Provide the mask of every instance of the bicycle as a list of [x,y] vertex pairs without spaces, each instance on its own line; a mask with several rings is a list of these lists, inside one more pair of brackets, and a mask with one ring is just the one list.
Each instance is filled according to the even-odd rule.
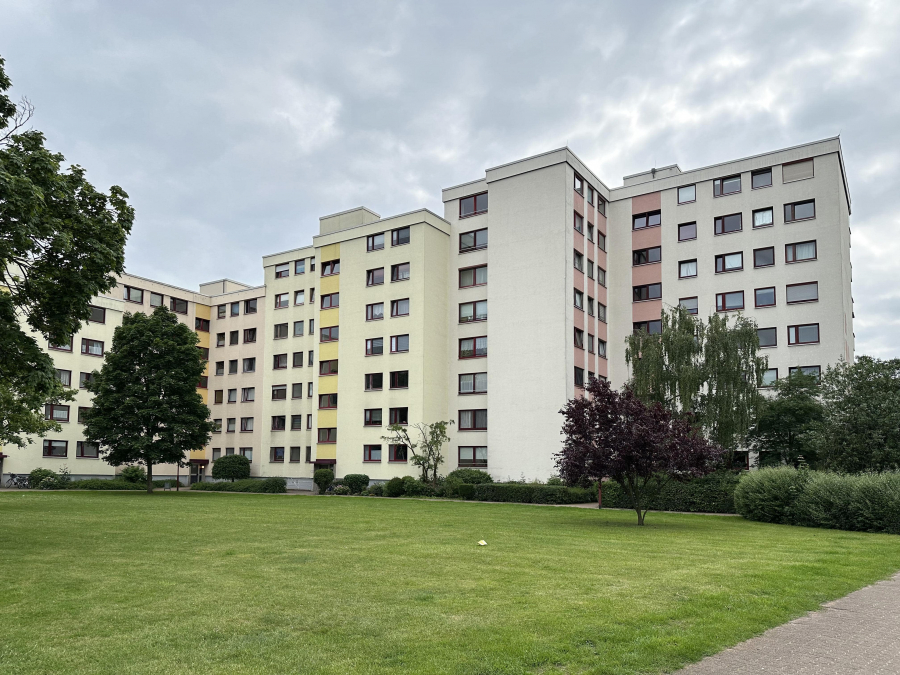
[[26,475],[19,475],[11,473],[9,479],[7,480],[6,487],[9,488],[27,489],[29,487],[28,484],[29,477]]

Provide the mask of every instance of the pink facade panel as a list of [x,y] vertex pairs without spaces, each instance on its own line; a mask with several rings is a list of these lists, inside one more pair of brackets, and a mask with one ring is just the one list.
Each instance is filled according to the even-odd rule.
[[662,227],[653,227],[632,231],[632,250],[652,247],[661,245],[661,239]]
[[661,282],[662,265],[657,263],[643,265],[632,267],[632,285],[641,285]]
[[576,192],[573,192],[573,202],[574,208],[576,212],[583,216],[585,215],[585,202],[584,197]]
[[576,308],[573,313],[574,327],[584,330],[585,328],[585,312],[581,311]]
[[661,209],[661,192],[655,192],[631,198],[632,200],[632,214],[638,214]]
[[634,322],[656,320],[660,319],[662,304],[662,300],[649,300],[632,304],[632,318]]

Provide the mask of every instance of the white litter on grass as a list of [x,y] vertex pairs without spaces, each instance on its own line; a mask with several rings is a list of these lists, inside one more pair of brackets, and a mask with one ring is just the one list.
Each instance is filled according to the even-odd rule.
[[480,540],[477,544],[477,545],[482,546],[486,546],[487,544],[487,542],[483,540]]

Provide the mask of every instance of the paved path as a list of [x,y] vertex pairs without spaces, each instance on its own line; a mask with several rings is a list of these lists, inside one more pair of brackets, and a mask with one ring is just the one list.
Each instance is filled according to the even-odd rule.
[[678,671],[678,675],[838,675],[897,675],[900,671],[900,573],[887,581],[882,581],[827,604],[820,610],[768,631],[763,634]]

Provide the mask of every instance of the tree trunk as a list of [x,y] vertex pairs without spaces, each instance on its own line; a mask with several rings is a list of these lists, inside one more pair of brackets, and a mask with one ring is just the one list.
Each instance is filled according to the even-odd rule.
[[152,468],[153,464],[151,461],[147,461],[147,492],[152,494],[153,490],[153,481]]

